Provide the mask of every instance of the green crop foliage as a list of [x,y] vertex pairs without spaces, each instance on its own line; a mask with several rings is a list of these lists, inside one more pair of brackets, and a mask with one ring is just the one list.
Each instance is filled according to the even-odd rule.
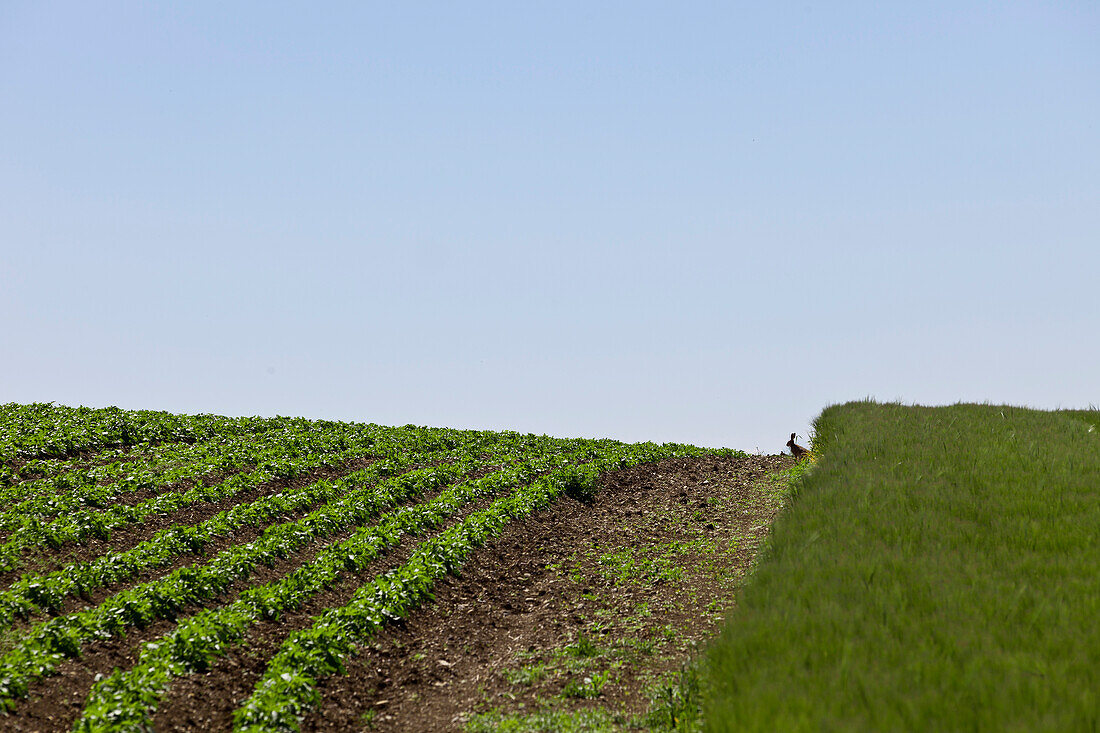
[[[137,663],[95,681],[77,726],[79,731],[145,731],[173,677],[202,672],[240,643],[257,624],[274,621],[365,570],[408,535],[421,537],[407,563],[374,577],[355,578],[356,591],[347,604],[319,614],[314,625],[292,635],[271,660],[261,681],[234,719],[245,730],[292,730],[318,700],[318,679],[342,672],[349,654],[383,626],[408,614],[429,599],[437,579],[461,568],[472,551],[498,535],[510,523],[566,495],[583,502],[595,502],[601,473],[667,457],[715,453],[688,446],[620,443],[612,440],[569,440],[514,433],[313,421],[297,418],[230,418],[157,412],[7,404],[0,413],[0,569],[15,570],[27,556],[110,537],[113,531],[209,502],[227,502],[231,507],[195,524],[175,524],[124,550],[110,551],[39,574],[27,574],[0,591],[0,707],[12,712],[35,681],[55,673],[62,662],[79,657],[86,646],[167,620],[167,632],[142,646]],[[613,670],[584,669],[598,649],[584,636],[571,648],[577,667],[569,694],[581,698],[599,697]],[[255,582],[257,570],[309,548],[309,555],[296,555],[294,568],[263,584]],[[58,615],[78,598],[86,600],[115,584],[123,589],[69,614]],[[333,469],[340,478],[304,480],[322,468]],[[233,538],[250,527],[250,541]],[[596,721],[580,714],[570,724]]]
[[[14,471],[11,467],[16,460],[35,461],[48,461],[111,448],[165,442],[196,442],[209,439],[217,435],[254,426],[258,418],[233,419],[210,415],[187,416],[155,411],[130,411],[112,407],[99,409],[66,407],[45,403],[23,405],[8,403],[0,406],[0,486],[8,485],[25,475],[34,475],[59,463],[40,462],[24,475],[22,467]],[[310,423],[319,428],[335,424],[317,421]],[[296,418],[298,424],[311,422]]]
[[[140,727],[147,724],[163,690],[171,677],[202,670],[231,644],[240,639],[247,627],[264,619],[274,618],[289,608],[295,608],[319,591],[331,586],[346,572],[358,572],[407,533],[415,533],[437,525],[474,499],[530,480],[537,472],[576,460],[578,453],[551,454],[493,473],[475,481],[459,484],[426,503],[404,507],[383,518],[375,525],[361,529],[347,539],[322,551],[316,558],[280,580],[246,591],[237,602],[223,608],[201,613],[184,622],[164,639],[146,645],[138,665],[127,673],[118,672],[93,687],[81,726],[86,730],[98,730],[97,726],[126,724]],[[424,470],[442,472],[446,469],[435,468]]]
[[367,454],[377,438],[374,431],[361,431],[350,427],[336,431],[299,435],[283,440],[276,446],[255,456],[257,468],[248,472],[234,474],[223,481],[212,485],[200,484],[184,492],[172,492],[159,495],[134,505],[114,504],[103,510],[85,509],[68,512],[46,523],[33,515],[25,516],[0,547],[0,567],[8,569],[16,568],[23,550],[34,545],[44,545],[55,548],[90,537],[108,538],[112,529],[137,523],[152,515],[169,513],[198,503],[226,500],[274,479],[290,479],[324,466],[338,465],[347,460]]
[[645,444],[626,446],[610,444],[602,452],[594,449],[590,463],[564,467],[494,502],[489,508],[473,514],[451,528],[421,544],[407,563],[362,587],[347,605],[325,612],[312,627],[292,634],[272,660],[253,694],[235,714],[235,730],[253,732],[298,730],[301,717],[318,702],[317,678],[343,672],[343,661],[387,622],[399,619],[429,597],[434,580],[461,567],[469,553],[500,533],[509,521],[547,505],[569,490],[591,493],[601,472],[677,455],[697,455],[703,451],[686,446]]
[[212,470],[238,467],[246,463],[249,449],[255,450],[261,444],[284,439],[286,432],[305,421],[286,418],[219,418],[191,440],[172,442],[157,442],[105,449],[93,453],[91,463],[78,458],[36,459],[27,461],[12,473],[10,483],[0,482],[0,529],[10,529],[12,520],[27,514],[48,517],[73,508],[107,506],[113,497],[141,489],[156,488],[172,482],[199,477]]
[[[356,487],[372,469],[352,475],[333,489],[340,498],[319,508],[297,521],[269,526],[258,540],[225,550],[201,565],[185,566],[159,580],[134,586],[109,598],[93,608],[36,625],[12,651],[0,659],[0,701],[23,696],[29,679],[50,673],[62,658],[74,656],[85,642],[115,635],[132,626],[144,626],[159,618],[175,618],[185,607],[213,599],[232,583],[246,581],[259,563],[269,563],[317,539],[356,525],[376,515],[379,510],[420,495],[424,490],[462,476],[477,464],[468,457],[464,462],[452,462],[399,475],[379,484]],[[446,507],[460,496],[452,490],[428,504],[413,508],[420,522],[438,519],[439,507]],[[349,556],[322,555],[334,580],[342,569],[355,567]],[[395,539],[404,531],[415,529],[406,522],[386,530],[386,536]],[[271,617],[280,608],[265,601],[255,618]],[[291,596],[295,604],[305,597],[302,587],[295,587]],[[68,589],[69,575],[52,577],[61,588]],[[309,587],[324,588],[316,582],[326,577],[318,570]],[[493,473],[475,486],[492,487]],[[477,443],[467,449],[481,453],[486,443]],[[514,476],[525,477],[522,467]],[[515,449],[516,445],[506,442],[502,445]]]
[[256,464],[284,446],[296,434],[293,429],[277,429],[272,426],[261,432],[252,432],[242,435],[225,435],[200,443],[158,444],[144,451],[123,453],[111,451],[95,455],[100,463],[56,473],[36,480],[26,481],[0,489],[0,498],[5,508],[0,511],[0,531],[11,531],[25,523],[29,516],[41,522],[61,514],[85,509],[103,510],[127,494],[140,490],[160,491],[172,484],[183,481],[196,481],[219,473],[237,471]]
[[[124,552],[107,554],[93,561],[72,565],[48,575],[25,577],[0,594],[0,622],[10,623],[15,615],[26,616],[37,609],[56,610],[66,598],[107,585],[127,580],[146,570],[168,564],[183,553],[201,553],[208,544],[242,527],[261,525],[279,517],[318,504],[323,505],[321,509],[300,522],[287,526],[269,527],[264,534],[295,532],[298,525],[309,524],[312,538],[322,517],[339,516],[344,523],[359,515],[355,512],[374,497],[373,482],[404,470],[416,462],[453,461],[465,456],[467,460],[487,447],[491,441],[470,441],[462,448],[443,452],[434,450],[451,442],[435,436],[421,436],[417,440],[391,439],[375,441],[370,454],[378,458],[370,467],[333,482],[319,481],[303,488],[286,490],[222,512],[198,525],[178,525],[160,532],[155,537]],[[331,527],[343,526],[341,522],[328,519]],[[298,540],[303,541],[307,535],[298,532]]]

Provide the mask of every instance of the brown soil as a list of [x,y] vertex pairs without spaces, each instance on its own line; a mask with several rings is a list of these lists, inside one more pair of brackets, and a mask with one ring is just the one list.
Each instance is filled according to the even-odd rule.
[[[348,674],[321,681],[322,705],[302,722],[305,731],[389,730],[398,731],[460,730],[478,714],[526,714],[541,709],[573,710],[595,707],[626,720],[651,708],[645,691],[664,675],[677,672],[717,630],[779,506],[765,476],[790,465],[788,456],[676,458],[604,475],[596,502],[587,505],[565,497],[547,509],[507,527],[500,537],[471,555],[462,573],[439,581],[433,602],[383,633],[348,663]],[[257,626],[244,644],[216,662],[209,672],[175,681],[154,720],[154,730],[229,730],[231,712],[250,692],[281,641],[324,609],[344,603],[365,579],[406,559],[417,539],[408,537],[402,545],[376,562],[367,574],[351,578],[278,621]],[[123,638],[87,648],[82,659],[64,663],[59,675],[32,686],[31,697],[10,716],[0,716],[0,729],[18,731],[67,730],[75,720],[95,674],[131,666],[141,643],[171,629],[167,621]],[[315,546],[261,573],[265,580],[288,571],[319,549]]]
[[[359,576],[347,576],[337,585],[312,598],[305,606],[283,616],[277,623],[263,624],[251,629],[242,645],[234,647],[227,655],[216,662],[207,674],[187,676],[174,681],[154,720],[154,728],[157,732],[230,730],[232,726],[232,713],[251,692],[265,671],[266,661],[272,657],[291,633],[312,626],[315,617],[329,608],[345,605],[364,582],[407,561],[422,537],[406,535],[397,547],[373,563],[371,568]],[[446,524],[451,526],[470,513],[483,509],[493,500],[492,496],[472,504]]]
[[[158,568],[151,568],[128,582],[94,590],[81,597],[71,598],[59,613],[64,614],[96,606],[108,597],[128,587],[163,577],[185,565],[189,565],[196,562],[195,556],[191,554],[179,555],[172,563]],[[273,520],[254,526],[248,526],[237,529],[228,536],[213,541],[204,548],[202,558],[209,558],[230,547],[252,542],[263,534],[271,525],[294,521],[308,514],[319,507],[316,503],[297,511],[282,515]],[[463,477],[461,481],[475,480],[499,468],[487,466],[478,469]],[[426,493],[420,500],[426,502],[444,489],[440,488]],[[325,545],[340,541],[353,530],[349,530],[337,538],[321,540]],[[404,472],[409,472],[425,467],[419,463],[407,468]]]
[[[660,674],[679,670],[695,644],[710,639],[733,602],[732,596],[778,508],[759,485],[765,474],[788,465],[789,458],[771,457],[673,459],[605,475],[600,494],[592,506],[565,497],[547,510],[509,527],[497,540],[471,557],[461,575],[440,582],[433,605],[379,639],[348,665],[349,674],[323,681],[321,709],[304,720],[303,731],[338,731],[366,729],[400,731],[459,730],[472,713],[499,709],[505,712],[534,712],[546,698],[567,709],[598,706],[623,715],[643,713],[650,704],[642,689]],[[608,556],[656,557],[652,549],[679,545],[667,560],[684,572],[677,580],[673,568],[620,581]],[[595,699],[561,697],[567,686],[606,671],[602,656],[630,658],[629,648],[655,645],[652,654],[608,672],[608,681]],[[609,654],[593,653],[586,670],[571,654],[581,636]],[[542,665],[549,670],[539,683],[512,684],[509,679]],[[705,544],[718,546],[717,553],[700,547]],[[723,551],[736,539],[736,551]]]
[[[143,644],[171,632],[177,626],[175,621],[160,620],[143,629],[131,629],[125,636],[86,645],[79,658],[61,663],[57,674],[33,682],[26,702],[17,709],[10,723],[0,718],[0,728],[13,731],[54,730],[69,730],[78,717],[97,674],[107,675],[115,668],[128,669],[137,662]],[[354,576],[346,577],[342,588],[323,592],[307,607],[285,615],[277,622],[262,624],[255,634],[261,640],[266,637],[281,638],[290,633],[296,619],[300,628],[308,618],[308,611],[319,612],[339,600],[341,589],[349,596],[363,579],[392,567],[415,542],[415,538],[406,537],[398,547],[382,555],[357,581]],[[258,565],[248,580],[230,587],[218,600],[219,604],[229,604],[245,589],[274,581],[313,559],[321,549],[346,539],[354,530],[348,529],[335,536],[318,540],[285,558],[277,560],[270,566]],[[181,619],[198,612],[202,607],[194,607],[181,614]],[[207,681],[212,674],[196,676]]]
[[[171,632],[177,623],[161,620],[141,629],[130,629],[125,636],[87,645],[82,649],[80,658],[62,662],[53,676],[33,681],[26,701],[19,705],[13,715],[0,718],[0,730],[25,731],[69,730],[77,719],[97,675],[106,675],[116,668],[128,669],[137,662],[143,644]],[[406,535],[398,546],[384,553],[360,575],[344,575],[338,585],[319,594],[303,607],[286,614],[277,621],[262,624],[252,632],[244,645],[216,664],[209,673],[178,681],[178,687],[186,691],[197,681],[201,691],[222,671],[231,670],[225,685],[240,685],[239,657],[246,657],[253,674],[252,683],[263,673],[263,663],[291,631],[310,625],[312,616],[330,607],[344,604],[364,581],[404,562],[420,537]],[[285,558],[276,560],[271,566],[258,565],[250,578],[232,586],[218,598],[218,605],[230,603],[245,589],[274,581],[313,559],[323,548],[346,539],[355,529],[348,529],[334,536],[319,539]],[[227,728],[234,705],[208,705],[206,698],[199,698],[203,713],[217,711]],[[482,466],[461,479],[474,480],[502,467]],[[466,507],[461,515],[482,508],[491,501],[491,496]],[[429,501],[447,487],[441,487],[422,495],[418,501]],[[184,610],[181,619],[200,611],[201,606]],[[175,712],[170,694],[161,711],[167,710]],[[183,730],[208,730],[208,725],[197,725]],[[257,657],[256,648],[265,648],[269,654]],[[173,729],[171,725],[159,723],[156,730]]]

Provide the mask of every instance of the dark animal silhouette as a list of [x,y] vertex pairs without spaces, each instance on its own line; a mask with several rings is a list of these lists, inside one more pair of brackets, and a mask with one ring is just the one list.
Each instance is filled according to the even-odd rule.
[[801,457],[807,453],[807,449],[795,443],[796,434],[792,433],[789,441],[785,444],[791,449],[791,455],[796,458]]

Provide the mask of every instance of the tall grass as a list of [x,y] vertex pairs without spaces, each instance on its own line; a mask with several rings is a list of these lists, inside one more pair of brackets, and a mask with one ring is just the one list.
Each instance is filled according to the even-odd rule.
[[1100,731],[1100,431],[1096,412],[1059,413],[983,405],[930,408],[859,402],[827,408],[817,420],[815,446],[822,455],[774,526],[769,547],[709,657],[710,693],[705,716],[709,730]]

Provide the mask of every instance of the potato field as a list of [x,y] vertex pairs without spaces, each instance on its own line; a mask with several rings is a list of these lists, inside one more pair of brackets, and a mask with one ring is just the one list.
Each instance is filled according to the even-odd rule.
[[675,727],[689,684],[694,647],[714,633],[779,502],[777,485],[766,478],[786,465],[783,459],[681,445],[552,438],[528,434],[320,421],[175,415],[162,412],[10,404],[0,407],[0,721],[5,730],[370,730],[621,729]]

